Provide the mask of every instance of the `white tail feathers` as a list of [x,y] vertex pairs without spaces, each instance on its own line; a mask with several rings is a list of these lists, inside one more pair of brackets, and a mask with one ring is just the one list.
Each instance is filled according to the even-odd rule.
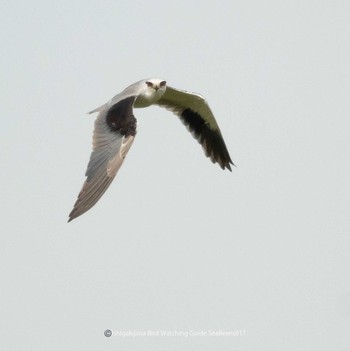
[[104,109],[104,108],[107,104],[106,103],[98,107],[91,111],[87,112],[87,114],[91,114],[97,112],[98,112]]

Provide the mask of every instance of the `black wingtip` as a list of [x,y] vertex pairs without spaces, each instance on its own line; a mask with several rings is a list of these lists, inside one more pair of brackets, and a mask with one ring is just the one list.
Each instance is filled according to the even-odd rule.
[[231,165],[235,167],[238,167],[231,161],[233,160],[229,160],[229,161],[224,163],[218,162],[220,166],[224,171],[226,169],[229,170],[231,173],[232,171]]
[[237,167],[231,160],[228,162],[223,164],[219,164],[220,166],[223,170],[228,169],[231,173],[232,171],[231,165],[235,167]]

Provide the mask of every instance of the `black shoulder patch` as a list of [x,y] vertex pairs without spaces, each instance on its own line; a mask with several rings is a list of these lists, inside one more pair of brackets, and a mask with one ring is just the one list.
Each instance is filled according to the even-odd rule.
[[205,151],[207,157],[210,157],[213,162],[218,162],[222,169],[228,168],[227,169],[231,170],[230,163],[233,164],[222,136],[219,130],[212,130],[209,126],[201,116],[197,113],[188,108],[186,108],[180,113],[180,117],[182,121],[189,129],[194,135],[195,137],[203,147]]
[[137,121],[133,113],[133,106],[136,96],[131,96],[120,101],[111,107],[108,111],[106,117],[106,122],[109,127],[112,131],[117,131],[121,134],[126,137],[131,135],[134,136],[136,135],[136,127]]

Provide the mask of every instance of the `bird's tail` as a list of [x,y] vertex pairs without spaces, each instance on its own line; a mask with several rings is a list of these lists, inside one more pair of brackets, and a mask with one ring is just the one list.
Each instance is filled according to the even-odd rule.
[[106,103],[98,107],[93,110],[88,112],[87,114],[91,114],[97,112],[98,112],[104,109],[104,108],[107,104]]

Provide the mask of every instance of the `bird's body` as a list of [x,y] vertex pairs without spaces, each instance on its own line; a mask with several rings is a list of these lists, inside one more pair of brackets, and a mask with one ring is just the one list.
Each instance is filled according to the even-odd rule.
[[217,162],[222,169],[231,169],[230,164],[233,164],[216,121],[205,99],[200,95],[179,90],[167,86],[165,81],[161,79],[151,78],[134,83],[118,94],[105,104],[88,113],[99,112],[95,125],[93,136],[93,149],[87,169],[85,174],[87,178],[80,193],[72,211],[69,216],[69,222],[84,213],[96,204],[111,183],[122,164],[126,155],[132,144],[137,132],[137,121],[133,114],[133,108],[143,108],[154,104],[167,109],[176,114],[202,146],[207,157],[211,159],[213,163]]

